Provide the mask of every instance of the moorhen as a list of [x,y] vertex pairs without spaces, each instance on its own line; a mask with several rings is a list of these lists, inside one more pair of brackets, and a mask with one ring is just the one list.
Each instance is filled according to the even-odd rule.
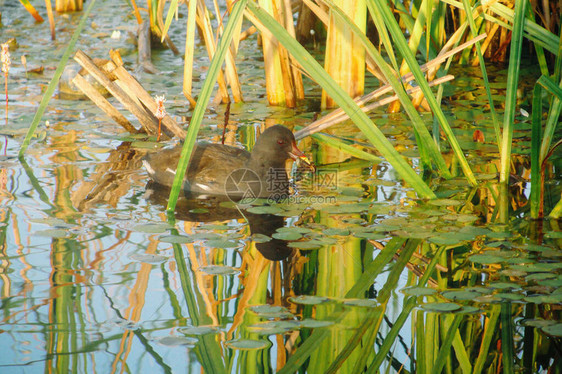
[[[275,125],[265,130],[257,140],[251,153],[243,149],[222,144],[202,143],[196,143],[184,178],[183,187],[184,191],[204,195],[226,195],[230,198],[259,198],[282,197],[287,195],[289,184],[284,162],[289,159],[302,160],[312,168],[303,152],[298,149],[293,133],[282,125]],[[153,153],[146,156],[143,163],[151,179],[160,185],[168,187],[172,186],[178,161],[181,153],[181,146]]]

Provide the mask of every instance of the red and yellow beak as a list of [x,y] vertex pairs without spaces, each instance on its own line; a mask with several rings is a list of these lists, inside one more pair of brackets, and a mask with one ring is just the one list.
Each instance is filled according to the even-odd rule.
[[306,165],[313,171],[315,170],[315,166],[297,146],[296,142],[293,142],[292,147],[292,149],[289,153],[290,156],[294,161],[298,163],[302,161],[305,165]]

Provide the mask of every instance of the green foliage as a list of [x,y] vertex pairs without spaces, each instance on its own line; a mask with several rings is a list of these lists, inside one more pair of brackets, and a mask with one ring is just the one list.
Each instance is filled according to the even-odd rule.
[[73,51],[77,41],[85,25],[91,11],[96,1],[92,0],[86,9],[68,45],[63,54],[52,79],[51,80],[44,94],[24,140],[21,146],[18,156],[21,159],[29,145],[45,111],[48,104],[57,86],[64,69]]
[[239,0],[233,7],[228,23],[220,40],[215,54],[212,60],[196,106],[185,138],[181,154],[170,195],[167,208],[168,211],[174,211],[183,183],[183,181],[187,167],[206,108],[227,52],[231,45],[235,30],[242,16],[246,6],[247,0]]

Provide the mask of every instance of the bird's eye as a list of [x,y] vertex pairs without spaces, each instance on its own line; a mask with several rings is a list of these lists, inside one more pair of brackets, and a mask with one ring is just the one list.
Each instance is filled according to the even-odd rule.
[[280,146],[281,145],[285,144],[285,141],[282,139],[278,139],[277,142]]

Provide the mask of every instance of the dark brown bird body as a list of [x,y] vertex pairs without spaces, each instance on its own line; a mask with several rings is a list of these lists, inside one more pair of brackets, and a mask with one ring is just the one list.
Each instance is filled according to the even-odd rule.
[[[188,164],[183,184],[183,189],[189,192],[200,194],[223,195],[234,196],[238,193],[242,198],[249,193],[252,197],[269,197],[287,194],[288,190],[288,179],[285,169],[285,162],[289,159],[306,159],[304,154],[297,148],[295,139],[291,131],[280,125],[275,125],[265,130],[258,139],[251,153],[243,149],[221,144],[197,143]],[[175,148],[164,150],[147,155],[143,162],[152,180],[161,185],[168,187],[172,186],[181,152],[181,145]]]

